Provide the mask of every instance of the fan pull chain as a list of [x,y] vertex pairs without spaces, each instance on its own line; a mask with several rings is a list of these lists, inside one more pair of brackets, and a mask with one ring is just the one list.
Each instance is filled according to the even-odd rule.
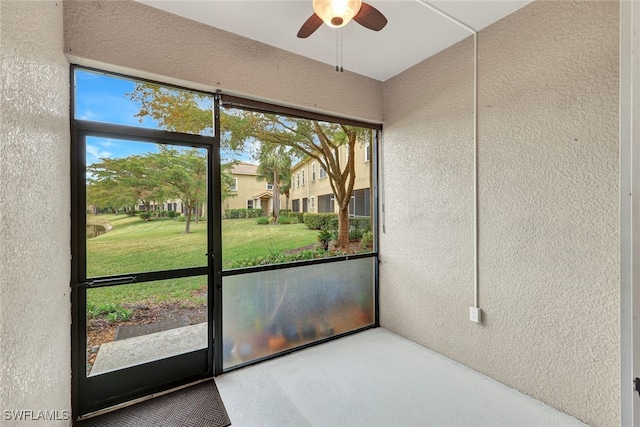
[[338,72],[339,72],[339,31],[336,31],[336,64],[335,71]]
[[343,48],[342,33],[342,29],[339,29],[336,33],[336,66],[335,68],[336,72],[344,72],[343,65],[342,67],[343,59]]
[[340,72],[343,72],[343,37],[342,28],[340,28]]

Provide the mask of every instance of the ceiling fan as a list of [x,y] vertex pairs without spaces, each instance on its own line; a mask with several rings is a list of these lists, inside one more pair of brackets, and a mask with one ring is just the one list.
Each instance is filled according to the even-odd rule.
[[324,23],[333,28],[339,28],[345,25],[352,19],[367,28],[375,31],[379,31],[387,25],[387,20],[382,13],[372,6],[359,0],[313,0],[313,8],[315,13],[302,25],[297,35],[298,38],[307,38],[312,34]]

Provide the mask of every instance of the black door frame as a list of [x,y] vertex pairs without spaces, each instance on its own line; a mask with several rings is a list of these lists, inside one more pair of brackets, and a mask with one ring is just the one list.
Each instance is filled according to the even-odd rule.
[[[214,256],[221,251],[221,215],[220,190],[219,161],[219,136],[210,137],[126,126],[74,120],[72,124],[71,153],[71,217],[72,281],[72,407],[74,420],[80,416],[162,391],[210,377],[221,371],[221,360],[214,354],[222,351],[214,345],[214,325],[218,338],[221,333],[221,299],[219,295],[221,288],[221,256]],[[198,267],[90,278],[86,278],[86,195],[85,191],[86,173],[86,136],[110,137],[116,139],[200,148],[207,150],[207,243],[206,266]],[[86,289],[92,287],[121,285],[129,283],[198,276],[207,275],[208,342],[207,348],[93,377],[86,377]]]

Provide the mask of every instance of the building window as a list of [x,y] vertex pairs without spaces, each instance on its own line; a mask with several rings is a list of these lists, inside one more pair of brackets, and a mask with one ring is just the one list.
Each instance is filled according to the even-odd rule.
[[304,186],[305,186],[305,170],[303,169],[301,173],[301,185]]
[[230,186],[229,190],[233,192],[237,192],[238,190],[238,178],[234,178],[233,184]]
[[311,176],[311,181],[314,182],[315,182],[316,178],[316,163],[314,162],[312,163]]
[[370,148],[371,146],[369,142],[368,141],[365,145],[364,150],[365,148],[364,154],[365,158],[365,162],[371,161],[370,160]]
[[254,200],[247,200],[246,203],[246,208],[249,209],[253,209],[254,207]]
[[324,195],[318,196],[318,213],[331,213],[335,212],[335,200],[333,194]]
[[364,189],[354,190],[349,204],[349,214],[352,216],[370,216],[370,192],[368,188]]
[[266,189],[269,190],[273,190],[273,184],[271,183],[267,183],[266,185]]
[[321,179],[326,177],[327,175],[325,169],[321,166],[320,165],[319,172],[319,178]]
[[300,186],[300,175],[299,171],[296,175],[297,185],[298,189]]

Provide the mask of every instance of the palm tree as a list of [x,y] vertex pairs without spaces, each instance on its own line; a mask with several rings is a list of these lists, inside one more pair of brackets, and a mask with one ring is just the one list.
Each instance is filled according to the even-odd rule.
[[273,187],[273,209],[272,216],[277,220],[280,208],[280,201],[281,187],[288,187],[290,182],[291,160],[291,154],[287,148],[281,145],[275,146],[263,144],[258,157],[259,163],[257,171],[258,175],[257,180],[271,182]]

